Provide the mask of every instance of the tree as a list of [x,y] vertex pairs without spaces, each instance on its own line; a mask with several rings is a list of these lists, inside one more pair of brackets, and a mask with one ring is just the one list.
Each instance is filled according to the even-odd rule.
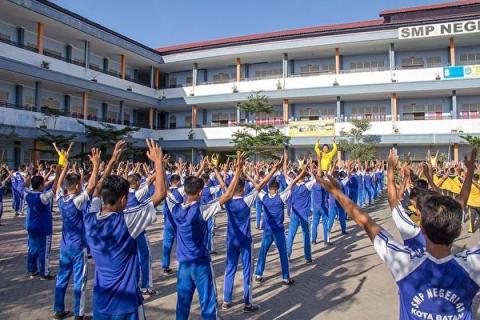
[[[112,149],[116,142],[123,139],[131,138],[131,134],[139,130],[141,128],[133,127],[125,127],[121,129],[117,129],[117,127],[113,125],[104,123],[99,123],[99,126],[92,126],[87,124],[80,120],[77,120],[80,124],[84,126],[86,138],[94,145],[102,151],[102,157],[108,158],[107,151]],[[138,148],[135,148],[131,142],[127,142],[128,146],[124,155],[128,157],[130,155],[136,155],[138,152]]]
[[[42,135],[38,136],[37,140],[41,142],[41,144],[42,144],[49,147],[50,148],[43,149],[34,149],[31,151],[40,151],[47,152],[51,154],[56,154],[55,150],[52,149],[51,146],[55,142],[59,147],[66,146],[74,139],[74,135],[68,135],[68,136],[61,134],[56,135],[54,134],[49,130],[41,128],[37,129],[42,133]],[[77,156],[71,156],[71,158],[75,158],[79,156]]]
[[362,161],[371,160],[375,160],[376,146],[375,146],[379,141],[379,137],[372,135],[364,135],[366,131],[370,130],[371,124],[368,119],[353,119],[351,122],[353,126],[349,131],[341,131],[340,135],[343,137],[339,139],[339,143],[340,149],[349,153],[351,159],[357,159]]
[[[254,123],[250,124],[247,123],[243,124],[238,124],[243,128],[233,133],[232,138],[235,148],[240,150],[248,155],[260,155],[265,158],[277,158],[278,150],[288,144],[290,138],[282,133],[279,129],[271,125],[262,125]],[[272,114],[274,111],[274,107],[270,105],[267,97],[259,92],[254,92],[249,96],[247,101],[238,103],[237,108],[238,110],[247,114],[259,114],[257,113]]]
[[479,146],[480,148],[480,137],[476,136],[467,135],[465,136],[461,136],[459,137],[466,141],[471,145],[478,148]]

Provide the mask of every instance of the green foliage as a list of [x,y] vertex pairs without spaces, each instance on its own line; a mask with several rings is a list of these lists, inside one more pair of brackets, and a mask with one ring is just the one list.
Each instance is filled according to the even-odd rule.
[[[242,129],[233,133],[232,138],[235,148],[247,154],[247,156],[253,155],[271,159],[277,158],[277,154],[279,150],[289,143],[289,137],[285,135],[276,127],[269,125],[247,124],[242,124]],[[237,108],[241,111],[251,114],[260,113],[270,114],[274,112],[274,108],[269,103],[267,97],[259,92],[253,92],[249,97],[247,101],[243,102],[237,104]]]
[[466,141],[471,145],[476,147],[480,147],[480,137],[476,136],[467,135],[465,136],[459,136]]
[[45,116],[52,117],[56,117],[65,115],[65,112],[61,111],[57,109],[51,108],[47,106],[42,106],[41,109],[41,113],[45,115]]
[[446,153],[439,153],[437,157],[436,161],[440,163],[441,166],[443,166],[443,165],[448,159],[448,154]]
[[345,151],[349,153],[351,159],[359,160],[363,161],[375,159],[376,145],[380,139],[376,136],[365,136],[364,134],[371,126],[371,122],[367,119],[353,119],[351,122],[353,126],[348,132],[342,131],[341,134],[342,139],[339,139],[339,143],[340,149]]
[[15,127],[3,125],[1,126],[0,127],[0,139],[9,140],[13,140],[19,137],[19,136],[15,131]]

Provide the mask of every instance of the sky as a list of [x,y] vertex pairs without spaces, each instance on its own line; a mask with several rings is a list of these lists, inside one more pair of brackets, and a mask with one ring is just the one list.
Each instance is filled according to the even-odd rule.
[[377,19],[380,11],[388,9],[447,2],[448,0],[339,0],[332,1],[321,0],[172,0],[50,0],[57,4],[113,30],[150,47],[155,48],[177,44],[250,34],[330,24],[372,19]]

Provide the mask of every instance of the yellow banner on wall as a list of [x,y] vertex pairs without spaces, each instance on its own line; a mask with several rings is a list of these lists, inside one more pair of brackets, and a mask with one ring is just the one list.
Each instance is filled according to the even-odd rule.
[[334,118],[329,120],[321,120],[299,121],[293,121],[289,122],[288,127],[288,136],[293,137],[315,137],[330,136],[334,136],[335,130],[335,122]]

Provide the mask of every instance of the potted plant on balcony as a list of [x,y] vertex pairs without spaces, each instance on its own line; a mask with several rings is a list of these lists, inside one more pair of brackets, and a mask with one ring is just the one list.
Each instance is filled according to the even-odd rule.
[[339,83],[336,78],[333,83],[333,86],[339,86]]
[[41,68],[48,69],[50,68],[50,62],[43,60],[41,63]]
[[276,84],[277,91],[278,90],[282,90],[283,88],[283,86],[280,80],[278,80]]
[[236,83],[234,83],[232,87],[233,94],[234,93],[238,93],[239,91]]
[[189,131],[187,136],[188,138],[188,140],[193,140],[195,136],[195,133],[193,129],[189,129],[191,130]]

